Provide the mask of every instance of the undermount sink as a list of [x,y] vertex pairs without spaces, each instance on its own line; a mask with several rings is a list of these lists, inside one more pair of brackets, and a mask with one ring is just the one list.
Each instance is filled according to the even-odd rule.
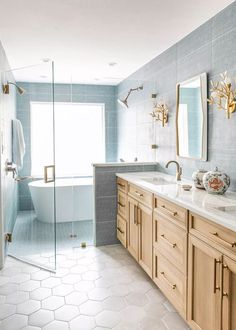
[[236,215],[236,205],[229,205],[227,206],[223,206],[213,207],[216,209],[220,211],[230,213],[228,214]]
[[176,182],[169,180],[164,179],[166,178],[158,177],[152,177],[150,178],[142,178],[143,181],[157,185],[164,185],[175,184]]

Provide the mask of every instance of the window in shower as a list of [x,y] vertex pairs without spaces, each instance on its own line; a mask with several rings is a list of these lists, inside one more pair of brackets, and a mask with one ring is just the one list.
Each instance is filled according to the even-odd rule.
[[[55,155],[56,173],[57,177],[78,176],[87,176],[92,175],[92,163],[101,162],[105,162],[105,109],[104,104],[66,103],[55,103]],[[52,113],[52,104],[48,102],[31,102],[31,176],[42,177],[43,169],[45,165],[50,165],[53,136],[52,125],[53,120]]]

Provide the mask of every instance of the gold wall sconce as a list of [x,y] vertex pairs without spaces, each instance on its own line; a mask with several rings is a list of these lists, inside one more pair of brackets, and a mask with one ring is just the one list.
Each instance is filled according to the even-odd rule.
[[[153,111],[149,114],[157,121],[161,121],[162,123],[162,128],[163,126],[164,128],[168,121],[168,109],[165,103],[164,102],[160,102],[154,101],[153,106]],[[156,99],[157,98],[157,94],[152,94],[151,97],[152,99]]]
[[231,118],[231,114],[236,110],[236,89],[233,89],[232,86],[231,80],[227,74],[227,71],[226,71],[220,75],[222,79],[221,81],[215,82],[211,81],[211,86],[210,90],[211,94],[210,99],[208,99],[209,104],[211,105],[216,104],[219,111],[220,110],[225,110],[226,112],[226,118],[229,119]]

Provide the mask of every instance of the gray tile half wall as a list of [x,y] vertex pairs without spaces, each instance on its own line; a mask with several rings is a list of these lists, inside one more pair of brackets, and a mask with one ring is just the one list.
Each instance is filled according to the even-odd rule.
[[151,164],[138,164],[126,165],[122,164],[106,165],[98,165],[94,166],[94,189],[95,219],[94,223],[95,227],[95,245],[98,246],[118,243],[116,236],[116,225],[117,201],[116,178],[116,173],[135,172],[156,171],[158,165],[153,163]]

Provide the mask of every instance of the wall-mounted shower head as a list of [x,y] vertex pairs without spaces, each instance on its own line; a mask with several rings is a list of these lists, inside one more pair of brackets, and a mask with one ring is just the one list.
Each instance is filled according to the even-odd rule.
[[143,86],[140,86],[136,88],[131,88],[128,93],[125,99],[117,99],[118,103],[122,106],[126,108],[129,108],[128,103],[128,99],[130,95],[133,91],[136,91],[143,90]]
[[9,86],[10,84],[15,86],[17,90],[17,92],[21,95],[25,93],[26,91],[26,90],[16,84],[12,82],[7,82],[7,84],[3,85],[3,93],[5,94],[9,94],[10,90]]

